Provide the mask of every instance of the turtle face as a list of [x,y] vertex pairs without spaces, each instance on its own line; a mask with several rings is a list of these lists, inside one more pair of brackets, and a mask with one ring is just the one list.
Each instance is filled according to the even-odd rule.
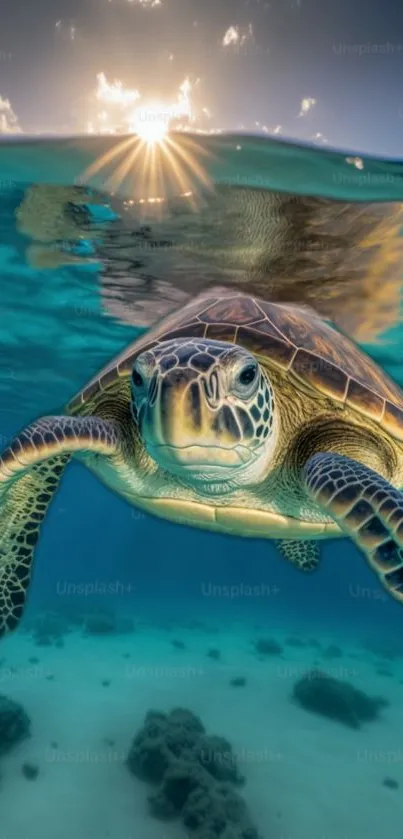
[[267,463],[274,444],[274,405],[272,389],[267,375],[251,353],[241,347],[225,342],[197,338],[170,340],[140,354],[135,362],[132,374],[132,400],[133,412],[147,452],[163,468],[179,476],[188,483],[201,482],[205,484],[227,484],[229,489],[259,480],[267,470]]

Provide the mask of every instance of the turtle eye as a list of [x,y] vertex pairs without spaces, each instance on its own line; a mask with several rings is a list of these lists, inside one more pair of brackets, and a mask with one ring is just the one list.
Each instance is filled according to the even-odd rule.
[[248,363],[240,372],[238,375],[238,382],[241,386],[246,387],[252,384],[255,380],[257,376],[258,370],[258,366],[254,363]]
[[143,386],[144,382],[142,377],[139,372],[135,369],[134,368],[132,375],[132,381],[134,386],[139,388]]

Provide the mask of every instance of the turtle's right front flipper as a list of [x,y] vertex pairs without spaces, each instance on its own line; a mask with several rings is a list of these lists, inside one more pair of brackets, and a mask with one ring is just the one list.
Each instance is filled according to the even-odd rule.
[[34,551],[39,535],[40,527],[66,466],[74,452],[89,450],[106,456],[115,454],[118,448],[119,432],[113,424],[94,417],[76,418],[60,416],[43,418],[24,429],[0,455],[0,637],[16,628],[21,618],[24,609],[31,573]]

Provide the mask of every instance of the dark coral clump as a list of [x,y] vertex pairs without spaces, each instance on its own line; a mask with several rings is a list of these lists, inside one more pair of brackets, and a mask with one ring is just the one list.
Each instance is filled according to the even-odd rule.
[[403,646],[400,642],[395,642],[378,639],[370,639],[363,642],[362,645],[364,649],[373,654],[379,658],[385,658],[390,662],[403,657]]
[[357,729],[365,722],[371,721],[377,718],[380,710],[388,704],[386,700],[376,697],[370,697],[362,691],[357,689],[348,682],[331,677],[319,670],[312,670],[304,675],[294,686],[293,693],[294,699],[298,701],[301,706],[310,711],[343,723],[349,727]]
[[186,829],[199,839],[211,839],[215,836],[225,839],[259,839],[257,831],[250,819],[246,805],[234,787],[243,783],[231,745],[224,737],[207,735],[199,718],[186,709],[176,708],[169,714],[151,711],[146,716],[143,726],[134,739],[127,760],[127,764],[131,772],[156,787],[149,796],[150,809],[155,817],[163,819],[181,817]]
[[246,803],[239,794],[234,791],[228,784],[219,784],[205,790],[201,785],[193,790],[189,795],[182,811],[182,818],[185,826],[191,834],[199,839],[209,839],[218,836],[225,839],[259,839],[259,834],[250,817]]
[[114,615],[104,612],[94,612],[85,616],[83,627],[85,635],[108,635],[116,633],[116,621]]
[[396,779],[394,779],[390,777],[386,777],[383,781],[383,785],[388,788],[390,789],[394,789],[394,790],[399,788],[399,784]]
[[210,648],[207,653],[207,656],[212,659],[217,661],[221,659],[221,653],[219,649],[215,648]]
[[254,647],[256,652],[260,655],[266,656],[271,655],[280,655],[283,651],[282,647],[275,639],[269,639],[261,638],[254,641]]
[[116,634],[121,635],[126,635],[134,633],[136,629],[135,621],[130,616],[122,615],[116,615],[113,610],[101,609],[93,609],[95,610],[85,614],[81,619],[82,628],[85,635],[95,635],[99,636]]
[[182,640],[176,639],[172,639],[171,642],[172,645],[175,649],[182,650],[186,649],[186,645],[185,644]]
[[66,618],[60,613],[47,610],[39,613],[31,623],[32,631],[35,642],[38,646],[52,646],[60,643],[70,631],[70,627]]
[[230,744],[225,738],[217,736],[205,736],[200,739],[195,752],[197,759],[201,764],[216,779],[222,781],[228,781],[235,784],[242,784],[244,780],[240,773]]
[[36,780],[39,774],[39,767],[35,764],[29,762],[25,762],[22,766],[22,773],[27,780]]
[[228,741],[220,737],[206,735],[201,721],[188,710],[177,708],[168,715],[151,711],[146,716],[144,725],[134,740],[128,756],[128,766],[134,774],[151,783],[160,783],[172,761],[184,760],[204,768],[210,775],[220,780],[228,780],[234,783],[242,783],[243,779],[239,772],[234,754]]
[[230,680],[230,685],[233,687],[243,687],[245,686],[247,682],[246,677],[236,677]]
[[160,785],[157,790],[149,795],[149,802],[151,811],[156,818],[167,819],[180,815],[190,795],[199,788],[209,789],[211,782],[210,778],[206,774],[200,766],[190,764],[187,760],[181,761],[179,760],[172,764],[167,770]]
[[143,780],[152,783],[160,783],[170,764],[171,756],[165,742],[166,720],[165,715],[150,710],[146,716],[143,728],[139,732],[134,739],[127,760],[127,765],[132,773]]
[[30,728],[31,722],[23,707],[14,701],[4,696],[0,696],[0,754],[4,754],[8,752],[20,741],[30,736]]

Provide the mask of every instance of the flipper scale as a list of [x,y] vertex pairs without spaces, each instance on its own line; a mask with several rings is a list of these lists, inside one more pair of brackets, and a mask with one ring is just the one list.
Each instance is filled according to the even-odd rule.
[[345,456],[332,453],[317,453],[308,460],[304,472],[305,485],[309,495],[323,510],[328,512],[362,552],[386,589],[398,601],[403,602],[403,493],[389,484],[387,480],[368,467]]
[[104,455],[113,454],[119,445],[119,433],[114,425],[96,417],[76,418],[60,416],[43,418],[24,429],[0,456],[0,637],[17,627],[23,613],[31,575],[34,552],[39,536],[40,527],[67,465],[75,451],[90,450]]

